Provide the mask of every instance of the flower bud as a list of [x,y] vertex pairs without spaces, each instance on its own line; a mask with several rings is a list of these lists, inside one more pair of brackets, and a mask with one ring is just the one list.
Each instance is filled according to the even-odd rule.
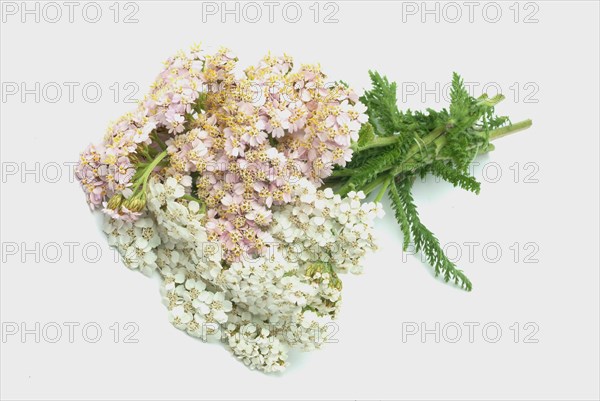
[[142,211],[145,207],[146,203],[146,198],[145,193],[141,192],[142,193],[136,194],[130,198],[123,201],[122,206],[133,212],[138,212]]
[[114,195],[109,199],[107,206],[109,209],[116,210],[119,208],[123,200],[123,196],[119,193]]

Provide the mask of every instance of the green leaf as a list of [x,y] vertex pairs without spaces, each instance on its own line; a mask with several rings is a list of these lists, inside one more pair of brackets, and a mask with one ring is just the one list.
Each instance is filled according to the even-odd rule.
[[373,126],[367,122],[367,123],[363,124],[360,129],[359,134],[358,144],[359,148],[364,146],[373,140],[375,137]]
[[388,195],[391,201],[391,206],[394,211],[396,219],[400,226],[401,230],[403,234],[403,250],[406,251],[410,242],[411,238],[411,234],[410,229],[408,218],[405,211],[405,206],[398,192],[397,187],[393,182],[389,187]]
[[446,282],[451,281],[462,288],[468,291],[472,291],[472,284],[465,274],[454,265],[447,257],[444,253],[435,235],[421,223],[418,212],[411,193],[412,184],[414,177],[409,180],[404,180],[399,183],[394,183],[405,212],[412,235],[416,252],[422,252],[425,256],[429,264],[434,268],[434,272],[436,277],[441,274]]
[[394,213],[404,237],[404,250],[412,239],[418,252],[422,252],[437,275],[442,275],[446,281],[452,281],[466,290],[472,290],[471,282],[446,256],[440,246],[438,239],[421,222],[410,191],[416,176],[430,173],[464,189],[479,194],[481,184],[467,172],[469,165],[477,155],[495,149],[490,143],[490,138],[499,137],[531,126],[529,119],[510,127],[508,117],[496,116],[494,108],[504,98],[501,94],[490,98],[485,93],[477,98],[469,94],[460,75],[453,73],[451,87],[451,101],[448,109],[434,110],[429,108],[423,111],[399,110],[396,97],[397,85],[378,73],[370,70],[372,86],[359,100],[367,106],[369,122],[361,127],[358,141],[353,147],[354,153],[351,161],[343,168],[336,168],[328,181],[338,185],[338,193],[345,195],[352,190],[370,193],[381,186],[376,199],[381,199],[387,189]]
[[373,126],[377,135],[384,136],[392,135],[397,131],[400,114],[397,107],[397,101],[396,94],[397,88],[396,83],[389,83],[387,78],[374,71],[368,71],[372,82],[373,89],[364,93],[360,100],[367,108],[367,114],[369,117],[369,121]]
[[456,186],[479,195],[481,185],[475,178],[452,167],[451,163],[439,161],[435,161],[430,165],[429,169],[431,173],[449,182]]

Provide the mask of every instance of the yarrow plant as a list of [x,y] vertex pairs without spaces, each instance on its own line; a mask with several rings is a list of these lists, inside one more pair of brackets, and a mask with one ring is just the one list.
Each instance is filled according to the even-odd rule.
[[[501,97],[475,99],[467,94],[460,78],[455,74],[450,110],[400,113],[396,105],[396,87],[378,74],[372,72],[373,89],[359,96],[343,82],[329,82],[319,66],[303,65],[295,69],[292,58],[267,56],[241,74],[236,71],[237,59],[227,48],[207,55],[196,45],[187,53],[181,52],[166,61],[164,68],[137,109],[111,124],[101,144],[91,145],[82,153],[76,172],[91,209],[104,213],[104,231],[128,268],[162,276],[161,292],[171,324],[194,337],[220,340],[247,366],[269,372],[284,370],[289,348],[312,350],[326,343],[340,306],[343,272],[361,273],[363,255],[376,248],[373,231],[374,221],[384,215],[381,201],[387,192],[404,236],[405,248],[411,242],[426,255],[436,273],[470,291],[472,283],[444,255],[436,238],[420,221],[409,190],[416,176],[433,173],[461,187],[477,192],[480,185],[465,172],[474,155],[491,150],[490,140],[529,126],[531,121],[511,125],[506,117],[496,117],[492,110]],[[373,201],[365,198],[378,189]]]

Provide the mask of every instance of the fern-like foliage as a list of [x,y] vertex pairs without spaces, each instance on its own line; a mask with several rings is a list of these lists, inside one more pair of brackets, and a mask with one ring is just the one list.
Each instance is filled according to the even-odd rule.
[[373,181],[381,171],[384,171],[400,163],[405,150],[400,143],[392,145],[388,151],[380,153],[365,161],[365,164],[356,169],[354,174],[350,177],[348,181],[339,191],[340,194],[344,195],[353,190],[358,190]]
[[451,102],[448,108],[440,110],[427,109],[423,111],[399,110],[397,104],[397,85],[378,73],[370,71],[372,86],[359,100],[367,106],[369,121],[360,129],[358,142],[353,145],[354,153],[352,160],[343,168],[337,167],[327,181],[338,188],[338,193],[344,195],[353,190],[370,192],[380,185],[385,187],[379,191],[378,200],[387,192],[404,238],[404,250],[413,240],[416,250],[424,254],[437,275],[442,275],[446,281],[451,281],[467,290],[472,290],[471,282],[444,254],[436,237],[421,222],[411,194],[411,190],[415,177],[433,174],[456,186],[478,194],[481,188],[480,183],[468,173],[469,165],[476,155],[494,149],[489,140],[492,132],[511,122],[507,117],[495,115],[494,107],[504,98],[501,94],[491,98],[485,95],[475,98],[468,93],[460,76],[454,72],[451,87]]
[[465,172],[460,171],[452,166],[451,162],[435,161],[428,168],[423,170],[431,172],[432,174],[441,178],[457,187],[461,188],[479,195],[481,185],[474,177],[469,175]]
[[[411,193],[411,188],[414,181],[410,180],[395,180],[390,188],[390,192],[395,191],[398,196],[398,203],[395,210],[402,206],[406,218],[415,248],[415,252],[422,252],[425,256],[429,264],[434,268],[434,272],[436,277],[441,274],[446,282],[451,281],[462,288],[468,291],[472,291],[472,283],[461,270],[457,269],[444,253],[437,238],[420,220],[418,212]],[[404,241],[406,242],[407,234],[405,233]]]
[[360,147],[365,146],[375,138],[375,134],[373,126],[369,123],[367,122],[361,126],[359,133],[358,146]]
[[371,124],[381,136],[387,136],[392,135],[397,132],[400,116],[397,106],[396,92],[397,88],[396,83],[390,83],[386,77],[382,77],[378,72],[368,71],[374,88],[370,91],[366,92],[360,99],[363,104],[367,107],[367,113]]
[[406,251],[410,243],[411,237],[412,237],[410,224],[406,212],[406,208],[403,200],[400,196],[397,185],[395,183],[389,186],[388,195],[390,199],[392,208],[394,211],[395,216],[400,226],[401,230],[403,234],[403,250]]

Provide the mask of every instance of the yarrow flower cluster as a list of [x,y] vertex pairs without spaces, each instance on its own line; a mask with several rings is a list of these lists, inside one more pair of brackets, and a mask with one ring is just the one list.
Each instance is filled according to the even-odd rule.
[[101,145],[91,145],[82,153],[76,173],[92,210],[101,210],[105,215],[104,229],[110,245],[118,250],[126,266],[149,275],[157,271],[162,278],[161,293],[172,325],[195,337],[219,339],[247,366],[269,372],[282,370],[287,364],[287,351],[294,347],[310,351],[324,344],[340,306],[342,283],[339,274],[347,272],[360,273],[362,256],[375,248],[372,230],[374,219],[383,215],[380,203],[365,202],[363,192],[351,192],[343,197],[322,184],[336,166],[344,166],[352,159],[352,143],[358,141],[360,126],[368,120],[356,94],[343,83],[329,83],[318,66],[303,65],[295,71],[292,58],[268,56],[239,76],[235,72],[237,60],[226,48],[208,56],[196,45],[188,54],[182,52],[166,61],[164,68],[137,109],[112,123]]
[[[439,240],[421,221],[411,190],[417,178],[432,174],[466,190],[479,193],[480,183],[466,172],[473,158],[494,148],[489,141],[532,126],[531,119],[512,124],[508,117],[495,115],[495,108],[502,96],[472,98],[458,73],[452,76],[450,107],[442,110],[400,111],[396,104],[397,84],[376,72],[370,72],[372,87],[359,96],[343,82],[329,80],[318,65],[295,65],[289,56],[268,56],[241,72],[236,69],[238,60],[227,48],[208,55],[195,45],[188,53],[180,52],[167,60],[148,93],[135,109],[110,124],[102,143],[86,147],[75,170],[91,210],[103,213],[109,245],[117,249],[127,267],[162,278],[161,293],[171,324],[192,336],[222,342],[247,366],[267,372],[281,371],[287,364],[288,349],[313,350],[327,342],[340,307],[343,273],[361,273],[364,254],[376,248],[373,233],[373,221],[384,214],[379,201],[387,194],[404,239],[405,252],[410,244],[431,264],[434,274],[470,292],[471,281],[444,252]],[[364,200],[376,191],[373,202]]]
[[[340,306],[342,285],[339,274],[349,271],[360,272],[360,260],[366,251],[375,249],[372,232],[373,220],[382,214],[380,203],[360,203],[361,193],[353,194],[343,199],[328,189],[318,190],[307,178],[292,186],[292,203],[273,207],[273,221],[267,233],[271,236],[267,252],[259,256],[247,256],[236,262],[229,263],[221,258],[220,244],[208,241],[206,217],[197,201],[184,199],[185,187],[172,178],[157,173],[149,182],[147,209],[142,217],[133,222],[105,216],[105,228],[110,244],[118,249],[127,267],[149,274],[157,269],[163,278],[161,291],[172,325],[202,339],[218,338],[224,341],[238,358],[251,367],[269,372],[282,370],[286,366],[287,350],[292,347],[310,350],[320,347],[326,340]],[[311,227],[315,220],[322,221],[321,228]]]
[[[355,93],[340,84],[327,86],[326,77],[317,66],[303,66],[296,72],[292,71],[293,61],[288,57],[266,57],[255,67],[248,68],[240,80],[233,75],[236,59],[225,50],[206,58],[203,78],[208,90],[202,100],[203,112],[190,115],[187,130],[176,120],[166,117],[168,131],[176,135],[166,141],[171,166],[177,173],[197,176],[195,190],[207,205],[209,238],[225,244],[225,258],[232,261],[243,253],[255,254],[262,251],[265,243],[265,228],[271,221],[271,206],[291,202],[291,182],[306,178],[319,186],[335,165],[345,165],[352,155],[351,140],[357,140],[361,123],[367,119]],[[162,81],[180,79],[180,66],[189,63],[188,59],[177,58],[169,68],[179,75],[162,78],[160,88],[169,86]],[[181,114],[166,112],[176,116],[181,119]]]
[[[341,302],[342,272],[361,273],[363,256],[375,247],[372,222],[383,214],[380,200],[387,194],[404,238],[404,251],[412,243],[433,268],[434,273],[470,292],[472,283],[446,254],[434,234],[421,222],[411,191],[416,178],[431,174],[477,194],[481,184],[467,173],[469,163],[479,154],[493,149],[489,141],[532,126],[529,119],[512,125],[508,117],[495,115],[495,107],[503,96],[472,98],[458,73],[453,75],[449,109],[404,112],[397,108],[396,84],[376,72],[370,72],[372,87],[360,97],[342,81],[329,81],[318,65],[295,66],[290,56],[269,56],[240,73],[235,70],[238,60],[227,48],[207,55],[196,45],[188,53],[180,52],[167,60],[150,91],[135,109],[111,124],[101,144],[91,145],[82,153],[76,172],[91,210],[103,212],[108,243],[119,251],[126,266],[149,275],[156,273],[162,278],[161,292],[171,324],[192,336],[222,341],[238,359],[250,367],[267,372],[284,370],[289,348],[314,349],[326,343]],[[364,199],[376,190],[373,203]]]
[[262,252],[265,242],[264,228],[271,222],[271,206],[291,202],[291,182],[306,178],[318,186],[336,165],[344,166],[352,157],[351,142],[357,140],[360,127],[367,119],[364,107],[354,92],[340,83],[329,83],[318,66],[303,65],[294,73],[292,58],[267,56],[257,66],[246,69],[243,78],[236,78],[233,72],[237,59],[225,48],[214,55],[204,56],[196,46],[190,54],[180,53],[166,62],[164,70],[153,85],[151,93],[141,102],[136,112],[127,115],[113,124],[101,146],[91,146],[82,154],[77,172],[92,208],[99,208],[115,218],[135,220],[143,208],[147,180],[154,167],[168,166],[170,174],[180,179],[184,174],[192,177],[183,183],[190,187],[194,179],[194,195],[204,201],[209,219],[207,226],[210,238],[225,245],[224,257],[231,261],[245,253],[255,254]]

